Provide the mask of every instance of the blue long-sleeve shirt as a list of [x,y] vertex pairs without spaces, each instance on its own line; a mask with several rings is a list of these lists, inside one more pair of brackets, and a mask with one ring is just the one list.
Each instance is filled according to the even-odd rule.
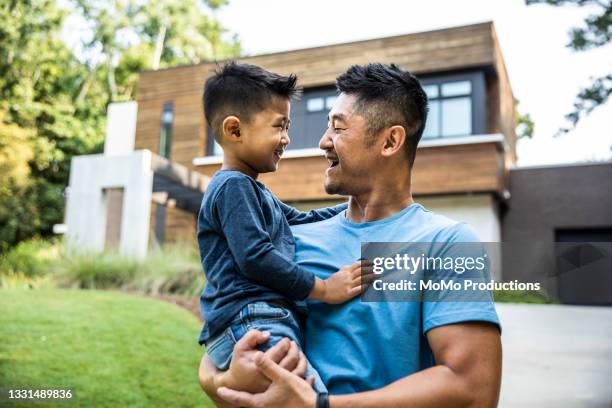
[[347,204],[308,212],[301,212],[277,199],[263,184],[240,172],[232,170],[221,170],[214,175],[206,190],[198,217],[198,241],[201,259],[207,282],[200,299],[200,308],[205,321],[199,340],[200,345],[227,326],[232,319],[245,305],[257,301],[281,300],[290,304],[300,313],[307,313],[305,300],[312,290],[315,278],[313,273],[299,266],[293,261],[295,250],[293,237],[289,226],[328,219],[347,208]]

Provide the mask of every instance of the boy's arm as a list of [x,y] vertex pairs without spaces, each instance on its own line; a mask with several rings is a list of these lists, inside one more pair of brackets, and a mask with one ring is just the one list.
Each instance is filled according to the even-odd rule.
[[336,206],[319,209],[314,209],[307,212],[302,212],[293,207],[290,206],[277,199],[277,201],[281,208],[287,220],[290,225],[295,225],[320,221],[328,219],[347,209],[349,203],[343,203]]
[[315,282],[315,277],[313,273],[302,268],[278,250],[273,244],[271,238],[266,230],[264,216],[256,189],[250,180],[236,177],[228,179],[220,189],[215,200],[214,212],[213,217],[214,221],[225,236],[234,261],[239,272],[249,279],[269,287],[293,299],[302,300],[307,298],[314,288]]

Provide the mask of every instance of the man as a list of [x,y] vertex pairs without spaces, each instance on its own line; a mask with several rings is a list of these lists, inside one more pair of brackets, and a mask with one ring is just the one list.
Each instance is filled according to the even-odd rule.
[[[304,361],[291,343],[281,343],[264,354],[256,351],[256,345],[265,342],[268,334],[255,332],[236,344],[234,358],[227,373],[216,372],[204,356],[199,379],[206,392],[218,402],[224,400],[231,406],[266,407],[456,407],[490,407],[496,405],[501,381],[501,349],[498,317],[491,302],[363,302],[356,299],[343,305],[309,304],[310,313],[306,325],[306,354],[328,387],[330,396],[317,395],[300,375],[304,372]],[[425,126],[427,99],[417,78],[393,65],[372,64],[365,66],[354,66],[336,79],[340,94],[329,115],[329,127],[319,143],[331,165],[325,172],[325,188],[328,193],[350,195],[348,211],[325,221],[293,228],[296,240],[296,261],[322,278],[359,257],[361,242],[430,242],[442,243],[473,242],[479,240],[468,226],[431,213],[413,201],[411,193],[411,173],[417,146]],[[245,392],[241,386],[241,378],[254,375],[265,376],[272,382],[265,392]]]

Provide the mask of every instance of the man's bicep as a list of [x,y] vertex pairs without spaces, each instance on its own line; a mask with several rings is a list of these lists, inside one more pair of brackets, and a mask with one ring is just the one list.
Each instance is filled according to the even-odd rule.
[[437,365],[443,365],[447,367],[466,381],[466,386],[479,390],[479,395],[490,404],[485,406],[494,406],[498,398],[501,381],[501,369],[502,353],[499,327],[493,323],[480,321],[474,321],[440,326],[429,330],[426,335]]

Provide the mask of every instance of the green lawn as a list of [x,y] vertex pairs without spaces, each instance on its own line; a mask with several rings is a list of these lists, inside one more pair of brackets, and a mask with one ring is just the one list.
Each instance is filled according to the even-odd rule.
[[[115,292],[74,290],[6,290],[0,290],[0,388],[72,388],[76,397],[74,402],[57,406],[117,407],[152,406],[214,406],[204,396],[197,383],[197,369],[202,351],[195,340],[201,325],[193,315],[170,303]],[[37,405],[52,406],[47,403]]]

